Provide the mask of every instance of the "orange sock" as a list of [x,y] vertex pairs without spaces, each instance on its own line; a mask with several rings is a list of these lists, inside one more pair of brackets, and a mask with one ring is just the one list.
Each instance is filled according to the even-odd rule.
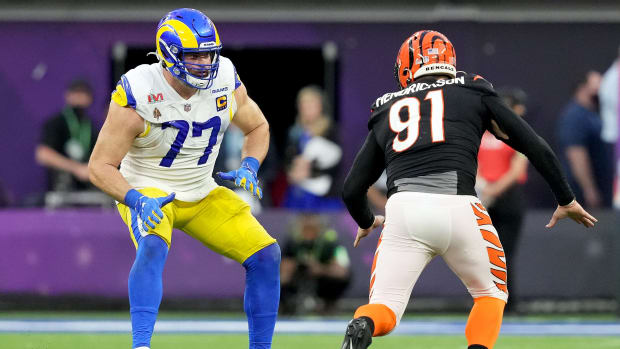
[[496,341],[500,331],[504,309],[506,302],[500,299],[491,297],[481,297],[474,299],[474,305],[470,313],[465,330],[465,334],[469,345],[482,345],[489,349],[492,349]]
[[368,317],[372,319],[374,323],[374,329],[373,336],[382,336],[387,334],[393,330],[396,325],[396,316],[392,310],[386,306],[382,304],[367,304],[359,307],[356,311],[353,318],[357,318],[363,316]]

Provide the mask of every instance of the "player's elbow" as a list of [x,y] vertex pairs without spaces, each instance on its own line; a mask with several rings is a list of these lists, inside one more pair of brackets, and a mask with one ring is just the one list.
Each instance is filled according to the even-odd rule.
[[97,171],[96,167],[96,163],[91,158],[88,163],[88,173],[90,182],[94,184],[95,185],[97,185],[97,180],[96,171]]
[[255,120],[253,124],[245,126],[248,128],[244,132],[245,136],[255,140],[269,140],[269,133],[270,135],[269,125],[266,119],[263,116],[261,119]]
[[94,184],[95,186],[100,187],[101,179],[103,175],[104,167],[106,164],[101,162],[96,159],[92,157],[89,159],[88,166],[88,173],[90,182]]
[[259,127],[261,129],[262,133],[266,134],[268,137],[270,133],[270,126],[268,122],[264,117]]

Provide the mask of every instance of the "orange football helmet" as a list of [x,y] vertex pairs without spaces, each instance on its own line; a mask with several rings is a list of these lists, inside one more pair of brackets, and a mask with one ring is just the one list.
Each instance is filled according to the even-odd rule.
[[454,48],[452,44],[446,36],[436,31],[427,30],[423,30],[415,33],[403,42],[398,53],[394,69],[395,77],[401,89],[405,88],[417,78],[426,75],[437,74],[448,75],[454,78],[456,75],[456,57]]

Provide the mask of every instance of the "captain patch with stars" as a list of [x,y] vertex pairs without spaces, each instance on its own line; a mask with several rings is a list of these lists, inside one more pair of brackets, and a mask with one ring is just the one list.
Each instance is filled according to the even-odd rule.
[[216,100],[217,111],[221,111],[227,108],[227,95],[222,95],[224,96],[217,97]]

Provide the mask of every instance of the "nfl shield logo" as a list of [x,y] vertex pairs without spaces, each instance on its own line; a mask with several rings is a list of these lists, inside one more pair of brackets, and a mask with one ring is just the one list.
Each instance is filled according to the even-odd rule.
[[184,106],[184,110],[185,112],[189,112],[191,109],[191,104],[185,104]]

